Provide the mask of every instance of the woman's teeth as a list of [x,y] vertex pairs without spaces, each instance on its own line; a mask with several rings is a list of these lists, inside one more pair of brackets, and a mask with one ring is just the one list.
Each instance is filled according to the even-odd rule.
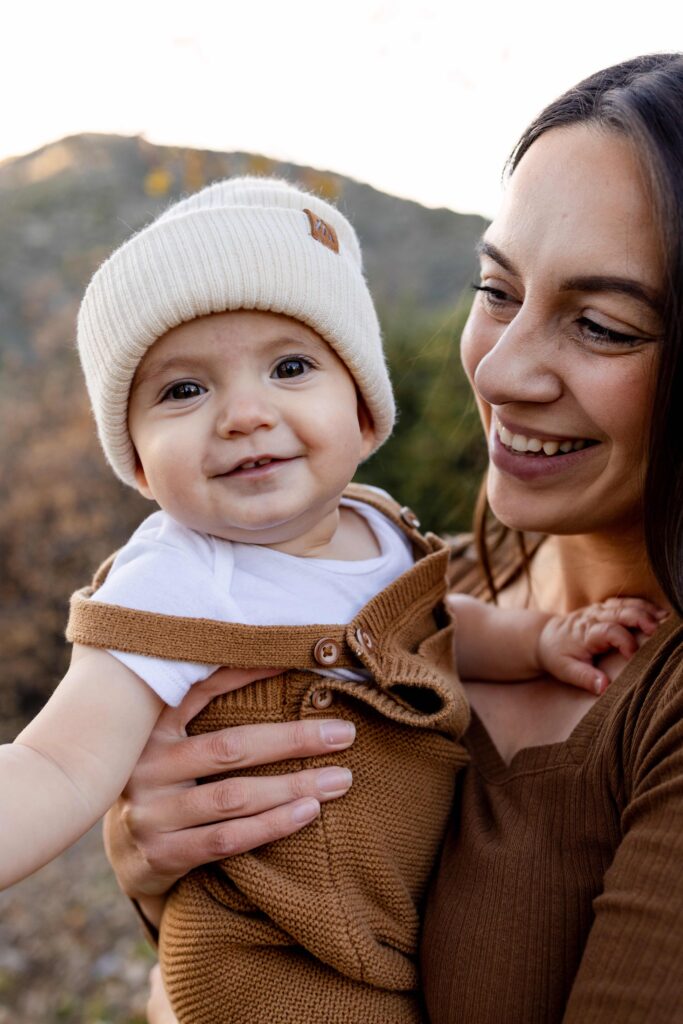
[[555,440],[545,440],[535,437],[530,437],[520,434],[514,434],[496,420],[495,427],[502,444],[518,453],[531,453],[535,454],[543,452],[547,456],[553,456],[559,453],[566,454],[572,451],[578,451],[590,444],[589,440],[583,439],[559,441]]

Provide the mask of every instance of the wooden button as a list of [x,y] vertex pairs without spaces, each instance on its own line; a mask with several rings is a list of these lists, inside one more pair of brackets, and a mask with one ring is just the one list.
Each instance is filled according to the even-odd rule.
[[373,635],[367,630],[361,627],[356,628],[355,637],[361,649],[367,652],[372,652],[375,646],[375,641]]
[[416,514],[407,506],[403,506],[399,512],[401,518],[410,528],[419,529],[420,525],[420,521]]
[[339,659],[341,652],[339,643],[333,639],[328,637],[323,637],[316,643],[313,653],[314,657],[318,664],[325,666],[330,666],[335,664]]
[[333,702],[333,695],[332,691],[326,688],[321,688],[313,692],[310,699],[311,705],[317,710],[323,710],[328,708]]

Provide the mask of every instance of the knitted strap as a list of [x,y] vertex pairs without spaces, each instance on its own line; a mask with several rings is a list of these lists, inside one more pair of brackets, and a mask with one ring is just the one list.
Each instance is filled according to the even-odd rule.
[[351,483],[344,489],[344,497],[365,503],[381,513],[396,526],[403,531],[421,556],[435,550],[443,545],[442,540],[431,533],[421,534],[420,529],[420,523],[414,512],[407,506],[402,506],[385,492],[372,486],[355,483]]
[[92,599],[93,588],[86,587],[72,595],[66,637],[72,643],[175,660],[179,659],[207,664],[222,664],[237,668],[282,667],[320,668],[324,665],[314,657],[316,646],[325,639],[338,644],[339,655],[333,667],[358,668],[359,662],[346,643],[345,627],[332,625],[280,626],[261,626],[233,623],[228,624],[215,620],[158,614],[106,604]]
[[[362,663],[357,654],[360,649],[355,630],[368,625],[357,616],[352,625],[317,624],[297,626],[239,624],[201,618],[168,615],[126,608],[97,601],[94,596],[107,575],[115,556],[111,556],[96,572],[91,586],[79,590],[72,596],[66,636],[69,641],[83,645],[168,659],[245,668],[259,667],[317,669],[333,664],[335,668],[358,668]],[[411,610],[405,607],[420,596],[424,598],[426,586],[433,588],[432,604],[438,604],[445,568],[445,544],[433,535],[421,536],[414,515],[377,489],[360,485],[350,485],[344,495],[374,507],[403,530],[418,551],[418,560],[411,571],[410,592],[400,600],[393,614],[381,613],[375,626],[378,636],[390,634]],[[379,607],[394,605],[391,597],[396,587],[405,585],[395,581],[383,593]],[[364,607],[371,621],[375,618],[379,594]],[[335,646],[334,662],[327,662],[322,648],[326,642]]]

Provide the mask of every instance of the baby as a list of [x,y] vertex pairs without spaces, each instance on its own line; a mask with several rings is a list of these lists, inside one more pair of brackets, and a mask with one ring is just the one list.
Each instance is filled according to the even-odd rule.
[[[363,275],[359,246],[352,227],[336,208],[281,181],[245,178],[220,182],[175,205],[121,248],[95,273],[79,316],[79,349],[103,448],[118,477],[160,505],[89,587],[74,597],[68,635],[75,642],[71,666],[47,706],[0,756],[7,780],[0,801],[4,839],[0,862],[0,885],[8,885],[45,864],[92,825],[120,793],[165,703],[178,704],[191,686],[221,666],[279,668],[278,674],[217,698],[191,725],[196,732],[240,724],[334,714],[355,723],[358,741],[335,762],[354,771],[355,786],[304,831],[271,846],[190,873],[169,894],[161,926],[160,953],[167,988],[181,1024],[257,1022],[399,1024],[421,1021],[415,961],[420,905],[449,812],[469,712],[451,662],[453,628],[443,610],[447,547],[383,492],[349,484],[359,464],[380,446],[393,429],[394,405],[376,315]],[[600,692],[606,682],[591,656],[614,645],[630,656],[636,646],[628,627],[653,632],[660,613],[644,601],[599,606],[559,619],[532,611],[506,611],[463,597],[456,599],[456,665],[467,678],[521,679],[545,672]],[[290,762],[260,769],[265,774],[294,770]]]

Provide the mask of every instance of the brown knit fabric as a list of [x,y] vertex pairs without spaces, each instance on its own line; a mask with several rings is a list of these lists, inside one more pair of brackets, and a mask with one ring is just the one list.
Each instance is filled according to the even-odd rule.
[[[206,732],[244,723],[339,717],[355,722],[358,739],[349,751],[303,761],[290,761],[255,770],[266,775],[333,763],[351,768],[355,782],[347,797],[324,806],[319,819],[300,833],[266,847],[190,873],[170,894],[161,925],[160,954],[166,985],[180,1024],[416,1024],[423,1019],[417,992],[416,954],[422,899],[450,811],[456,774],[466,757],[459,740],[469,720],[466,700],[450,666],[451,633],[441,607],[448,550],[436,536],[419,534],[407,512],[370,490],[353,487],[348,495],[375,505],[408,533],[417,554],[416,565],[371,600],[348,625],[331,627],[248,627],[133,612],[97,603],[84,591],[74,596],[68,636],[81,643],[209,663],[288,666],[290,671],[217,698],[191,723],[190,732]],[[313,674],[315,644],[325,636],[339,645],[338,665],[366,666],[374,677],[369,682],[352,682]]]
[[[507,767],[476,717],[465,739],[473,760],[460,776],[454,814],[428,903],[421,952],[423,986],[431,1024],[645,1024],[683,1022],[683,622],[674,616],[650,639],[564,742],[521,750]],[[482,582],[462,548],[451,569],[458,588],[476,591]],[[500,554],[503,574],[514,568],[515,557],[509,548]]]

